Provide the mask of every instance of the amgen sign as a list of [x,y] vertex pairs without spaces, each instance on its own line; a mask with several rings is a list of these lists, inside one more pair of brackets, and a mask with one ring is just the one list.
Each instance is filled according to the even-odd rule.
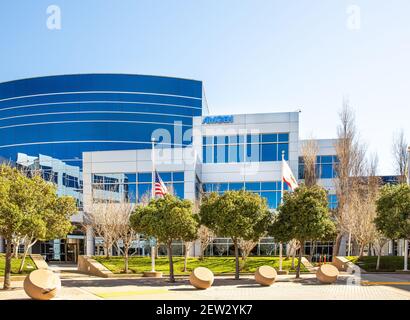
[[202,124],[219,124],[228,123],[232,123],[234,122],[234,118],[233,115],[229,115],[225,116],[208,116],[203,119]]

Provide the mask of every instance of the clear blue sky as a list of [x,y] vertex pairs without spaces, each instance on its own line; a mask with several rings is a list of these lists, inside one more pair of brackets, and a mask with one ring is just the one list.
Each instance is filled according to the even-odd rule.
[[[391,139],[394,131],[403,128],[410,141],[410,0],[242,0],[120,0],[51,0],[3,1],[0,5],[0,81],[36,76],[65,73],[108,72],[134,73],[175,76],[198,79],[204,81],[209,107],[213,114],[291,111],[301,108],[301,137],[331,138],[336,136],[337,114],[341,107],[343,97],[347,96],[355,110],[361,136],[371,151],[377,151],[380,159],[380,174],[392,174],[391,157]],[[62,30],[52,30],[46,28],[47,7],[53,4],[60,6],[62,15]],[[347,28],[348,5],[358,5],[361,10],[361,26],[358,31]]]

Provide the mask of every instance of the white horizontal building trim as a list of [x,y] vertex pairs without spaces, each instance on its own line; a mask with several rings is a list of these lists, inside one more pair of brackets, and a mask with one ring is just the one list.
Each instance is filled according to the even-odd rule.
[[121,123],[142,124],[150,124],[169,125],[174,126],[191,127],[190,125],[180,124],[171,123],[155,122],[139,121],[107,120],[77,120],[73,121],[62,121],[46,122],[32,123],[22,124],[12,125],[0,127],[0,129],[6,129],[15,127],[32,126],[41,125],[54,124],[75,123]]
[[96,94],[101,93],[116,94],[120,93],[124,94],[147,95],[160,96],[177,97],[198,100],[202,100],[202,96],[201,98],[197,97],[180,95],[167,94],[159,93],[146,92],[114,91],[74,91],[72,92],[62,92],[48,93],[29,95],[12,97],[8,98],[0,99],[0,102],[5,101],[15,100],[19,99],[35,97],[44,96],[60,95],[71,94]]
[[44,103],[24,105],[9,107],[0,109],[0,112],[3,111],[25,108],[41,106],[55,105],[86,104],[96,103],[101,104],[130,104],[141,105],[145,104],[149,105],[164,106],[170,107],[185,108],[198,110],[202,110],[202,108],[200,107],[189,106],[185,105],[173,104],[158,103],[152,102],[141,102],[135,101],[137,102],[121,101],[92,100],[90,101],[80,101],[58,102]]

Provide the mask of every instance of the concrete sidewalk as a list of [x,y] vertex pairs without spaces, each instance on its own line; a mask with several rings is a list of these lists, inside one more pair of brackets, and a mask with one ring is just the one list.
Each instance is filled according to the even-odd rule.
[[[295,280],[293,275],[278,276],[277,282],[272,287],[262,287],[255,283],[253,277],[245,276],[239,281],[234,280],[230,277],[217,277],[212,288],[203,291],[194,289],[187,279],[179,279],[176,283],[170,284],[166,278],[158,279],[140,278],[142,279],[128,278],[114,279],[110,278],[106,279],[82,276],[77,278],[62,279],[62,290],[59,296],[58,300],[94,300],[98,299],[143,300],[203,300],[207,299],[250,300],[356,300],[360,299],[371,300],[410,300],[410,286],[400,284],[407,283],[408,279],[399,275],[381,275],[363,276],[361,280],[375,282],[385,280],[395,281],[398,286],[384,285],[362,285],[361,281],[354,283],[352,277],[346,274],[342,274],[336,284],[330,285],[319,284],[314,275],[306,274],[299,280]],[[0,300],[7,299],[27,299],[21,282],[12,282],[16,289],[9,291],[0,291]]]

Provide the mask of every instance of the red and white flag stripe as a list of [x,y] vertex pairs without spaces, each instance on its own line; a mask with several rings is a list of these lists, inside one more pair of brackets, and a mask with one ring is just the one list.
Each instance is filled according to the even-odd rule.
[[292,172],[289,166],[285,160],[283,160],[282,163],[282,179],[289,187],[293,192],[298,186],[298,185],[297,181]]
[[168,193],[168,192],[167,188],[157,172],[155,170],[155,178],[154,191],[154,195],[157,196],[163,196]]

